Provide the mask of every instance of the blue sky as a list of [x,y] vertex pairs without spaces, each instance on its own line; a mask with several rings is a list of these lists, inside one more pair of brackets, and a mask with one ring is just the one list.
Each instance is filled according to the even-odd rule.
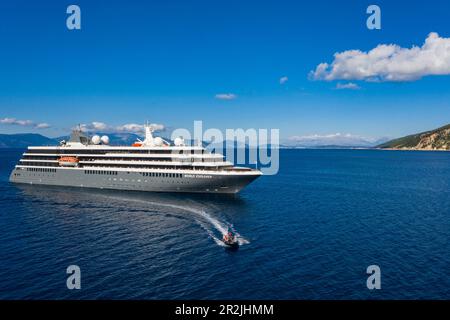
[[[449,3],[445,1],[364,1],[358,0],[301,2],[297,1],[137,1],[19,1],[0,2],[0,119],[16,119],[15,123],[0,123],[0,133],[37,132],[51,136],[64,134],[77,123],[102,122],[112,126],[149,121],[173,128],[183,127],[191,128],[194,120],[204,120],[204,127],[227,128],[279,128],[281,137],[343,133],[367,137],[395,137],[437,127],[450,122],[450,75],[431,75],[405,81],[373,81],[369,79],[315,80],[308,76],[321,62],[332,63],[334,53],[354,49],[368,51],[380,44],[395,44],[403,48],[421,47],[430,32],[437,32],[441,38],[450,38]],[[371,4],[379,4],[382,14],[382,30],[368,30],[366,26],[366,8]],[[66,7],[75,3],[81,7],[81,30],[69,31],[66,27]],[[360,89],[335,89],[338,83],[345,86],[351,82]],[[235,99],[217,99],[219,94],[233,94]],[[36,129],[37,123],[48,123],[49,128]],[[289,78],[285,83],[279,84],[282,77]],[[18,123],[29,119],[34,124]]]

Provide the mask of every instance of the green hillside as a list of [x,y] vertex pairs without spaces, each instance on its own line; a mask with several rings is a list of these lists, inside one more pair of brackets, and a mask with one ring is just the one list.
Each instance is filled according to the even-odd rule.
[[384,143],[377,146],[377,148],[407,149],[428,150],[450,150],[450,124],[434,130],[424,132],[406,136],[401,138],[395,139]]

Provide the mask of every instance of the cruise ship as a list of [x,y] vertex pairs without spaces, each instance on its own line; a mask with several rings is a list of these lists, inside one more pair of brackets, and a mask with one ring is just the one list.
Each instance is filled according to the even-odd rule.
[[91,188],[129,190],[159,192],[225,193],[234,194],[263,174],[259,170],[243,167],[236,167],[230,162],[225,160],[223,155],[209,152],[202,146],[187,146],[181,137],[177,138],[171,144],[160,137],[154,137],[151,126],[145,125],[145,140],[138,140],[130,146],[110,146],[108,136],[97,136],[87,137],[79,127],[73,131],[68,141],[61,141],[59,146],[29,146],[10,175],[10,182],[38,185],[52,185]]

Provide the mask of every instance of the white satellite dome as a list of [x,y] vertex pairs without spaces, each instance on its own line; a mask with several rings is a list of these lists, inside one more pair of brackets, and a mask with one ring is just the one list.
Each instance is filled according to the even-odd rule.
[[110,140],[108,136],[105,135],[101,137],[101,142],[106,145],[109,144]]
[[162,146],[164,143],[163,139],[161,137],[158,137],[154,138],[154,145],[157,146]]
[[92,136],[91,140],[93,144],[97,145],[98,144],[102,141],[101,140],[100,136],[96,135]]
[[184,144],[184,139],[182,137],[178,137],[174,139],[174,145],[177,146],[183,146]]

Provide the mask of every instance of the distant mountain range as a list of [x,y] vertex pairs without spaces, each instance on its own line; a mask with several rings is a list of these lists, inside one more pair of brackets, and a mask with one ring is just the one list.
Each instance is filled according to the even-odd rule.
[[53,145],[59,143],[55,139],[49,138],[39,134],[25,133],[23,134],[0,134],[0,148],[24,148],[30,145],[38,146]]
[[[293,141],[288,141],[279,145],[280,148],[356,148],[361,147],[365,148],[377,145],[387,140],[370,141],[359,137],[345,135],[335,135],[327,137],[298,139]],[[69,139],[69,136],[62,136],[55,138],[49,138],[39,134],[28,133],[22,134],[0,134],[0,148],[25,148],[29,146],[45,146],[58,145],[60,141]],[[130,145],[138,139],[143,139],[143,137],[133,133],[98,133],[98,135],[107,135],[110,139],[110,145]],[[225,146],[232,145],[236,148],[244,148],[248,147],[246,143],[240,142],[231,142],[226,141],[209,144],[208,142],[203,142],[203,146],[208,146],[209,149],[215,148],[220,149]],[[186,144],[196,145],[197,141],[187,139]],[[170,139],[162,137],[166,140],[170,141]]]
[[404,150],[450,150],[450,124],[433,130],[415,134],[392,140],[381,144],[376,147],[378,148],[401,149]]
[[281,148],[370,148],[376,146],[389,140],[388,138],[373,139],[369,139],[364,137],[354,135],[335,133],[337,134],[323,135],[317,135],[305,136],[291,137],[290,139],[283,141],[280,145]]
[[[382,148],[412,150],[450,150],[450,124],[434,130],[419,133],[388,141],[384,138],[376,140],[367,139],[362,137],[345,134],[335,134],[323,136],[314,135],[316,136],[295,137],[283,142],[278,146],[281,148]],[[28,146],[37,146],[58,145],[61,140],[68,140],[70,136],[63,136],[55,138],[49,138],[39,134],[31,133],[24,133],[22,134],[0,134],[0,148],[25,148]],[[130,145],[139,138],[143,140],[143,137],[133,133],[97,133],[100,135],[109,135],[111,145]],[[209,148],[215,147],[219,149],[226,143],[212,143]],[[247,147],[245,143],[231,143],[236,147]],[[198,144],[194,141],[186,141],[187,144]],[[202,143],[206,146],[209,143]]]

